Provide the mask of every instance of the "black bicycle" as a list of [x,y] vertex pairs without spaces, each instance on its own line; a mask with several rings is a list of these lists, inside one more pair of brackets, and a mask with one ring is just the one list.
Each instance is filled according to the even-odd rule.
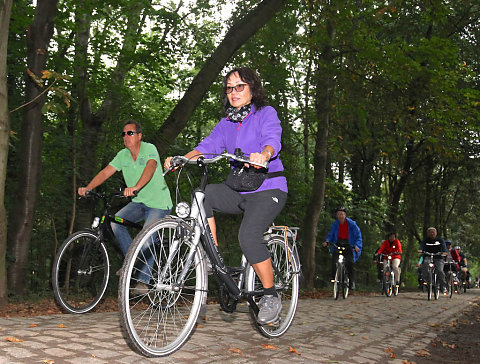
[[[391,297],[393,293],[393,295],[397,296],[399,292],[399,285],[395,283],[397,280],[395,276],[395,273],[392,266],[392,255],[397,255],[402,253],[395,252],[388,254],[381,254],[381,258],[383,266],[382,273],[382,291],[387,297]],[[382,258],[386,257],[386,259]]]
[[[279,321],[268,325],[258,325],[256,318],[259,310],[257,304],[263,295],[263,287],[253,268],[243,255],[239,267],[227,267],[214,241],[207,222],[203,204],[207,182],[207,165],[224,158],[228,158],[244,163],[254,164],[244,156],[223,153],[209,159],[200,156],[197,160],[189,160],[184,157],[172,157],[172,170],[178,167],[177,186],[177,202],[180,173],[187,164],[195,164],[199,167],[202,177],[198,188],[194,189],[191,198],[191,204],[179,201],[176,205],[176,216],[169,216],[154,223],[138,234],[131,245],[124,261],[123,272],[120,279],[119,296],[120,322],[128,343],[134,350],[148,357],[159,357],[169,355],[179,349],[188,339],[196,324],[201,311],[205,308],[208,290],[208,277],[207,266],[211,265],[211,272],[219,279],[218,297],[221,308],[227,312],[234,312],[240,299],[248,300],[253,325],[264,337],[273,338],[283,335],[291,325],[297,308],[301,268],[296,243],[298,229],[284,226],[272,226],[264,235],[265,243],[270,251],[274,275],[274,284],[282,303],[282,313]],[[148,282],[139,278],[144,273],[138,267],[144,265],[151,261]]]
[[94,198],[103,202],[103,214],[101,218],[95,217],[91,229],[83,229],[74,233],[67,238],[60,247],[55,258],[52,270],[52,282],[54,294],[58,303],[65,312],[79,314],[91,311],[100,301],[104,295],[108,284],[110,269],[110,261],[107,249],[108,242],[122,257],[123,254],[111,228],[111,222],[140,230],[143,226],[138,224],[110,214],[111,205],[109,201],[118,197],[124,197],[122,192],[115,193],[109,196],[91,191],[87,191],[86,198]]
[[440,284],[437,278],[438,275],[437,270],[434,264],[434,257],[438,257],[444,254],[441,252],[435,253],[423,252],[424,259],[428,257],[429,261],[427,265],[427,281],[423,283],[427,286],[427,296],[428,300],[431,300],[433,295],[435,300],[438,300],[440,293]]
[[457,270],[453,268],[456,267],[456,262],[451,259],[447,259],[445,263],[446,270],[445,277],[446,275],[447,293],[451,299],[454,292],[461,294],[461,282],[458,278],[458,276],[456,271]]
[[335,278],[332,280],[333,286],[333,297],[336,301],[339,295],[339,291],[342,290],[342,296],[345,300],[348,297],[350,285],[350,279],[347,270],[345,260],[345,249],[351,249],[351,246],[340,246],[332,242],[327,242],[332,245],[336,251],[338,256],[336,264]]

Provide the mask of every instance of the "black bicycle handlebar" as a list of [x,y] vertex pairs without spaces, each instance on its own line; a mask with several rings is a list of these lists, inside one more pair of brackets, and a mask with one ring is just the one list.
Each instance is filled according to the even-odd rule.
[[[116,197],[124,198],[128,198],[130,196],[124,196],[124,189],[122,188],[117,192],[111,193],[113,194],[108,195],[105,193],[101,193],[91,190],[87,190],[85,194],[85,196],[79,196],[81,197],[88,198],[92,198],[94,197],[100,199],[104,199]],[[134,195],[138,195],[138,191],[134,191]]]
[[419,254],[430,256],[441,256],[447,253],[448,252],[440,252],[432,253],[424,251],[423,251]]
[[[248,157],[243,156],[240,151],[236,150],[236,154],[233,154],[225,152],[220,154],[203,154],[199,157],[195,159],[190,159],[183,156],[176,156],[172,157],[170,162],[171,167],[164,171],[163,175],[165,175],[169,172],[174,170],[179,167],[188,164],[196,164],[200,163],[209,164],[214,163],[222,159],[227,158],[243,163],[246,163],[254,165],[265,168],[268,168],[269,162],[262,164],[250,161]],[[214,158],[205,158],[204,155],[214,155]]]

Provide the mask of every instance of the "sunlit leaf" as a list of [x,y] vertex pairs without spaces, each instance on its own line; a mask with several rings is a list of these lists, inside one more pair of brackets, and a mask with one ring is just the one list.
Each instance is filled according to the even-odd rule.
[[24,340],[14,337],[7,337],[6,340],[7,341],[15,343],[21,342],[25,341]]

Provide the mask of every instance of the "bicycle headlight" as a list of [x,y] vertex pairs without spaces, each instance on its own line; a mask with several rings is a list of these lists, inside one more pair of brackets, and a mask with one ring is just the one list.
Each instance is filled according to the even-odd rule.
[[190,214],[190,207],[188,203],[186,202],[181,202],[177,204],[175,209],[177,216],[181,218],[185,218],[189,216]]
[[94,229],[98,227],[100,222],[100,218],[99,217],[95,217],[92,223],[91,228]]

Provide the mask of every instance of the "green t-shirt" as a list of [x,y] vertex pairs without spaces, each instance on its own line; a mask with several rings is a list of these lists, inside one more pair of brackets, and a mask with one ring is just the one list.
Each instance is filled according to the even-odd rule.
[[156,147],[152,144],[141,141],[139,154],[136,161],[133,161],[131,153],[126,147],[118,152],[114,159],[109,163],[118,171],[122,171],[123,177],[126,183],[127,187],[133,187],[139,180],[146,166],[148,160],[153,159],[157,162],[157,167],[151,179],[139,192],[137,196],[132,199],[133,202],[142,203],[149,207],[166,210],[172,208],[172,204],[170,192],[162,174],[162,167]]

